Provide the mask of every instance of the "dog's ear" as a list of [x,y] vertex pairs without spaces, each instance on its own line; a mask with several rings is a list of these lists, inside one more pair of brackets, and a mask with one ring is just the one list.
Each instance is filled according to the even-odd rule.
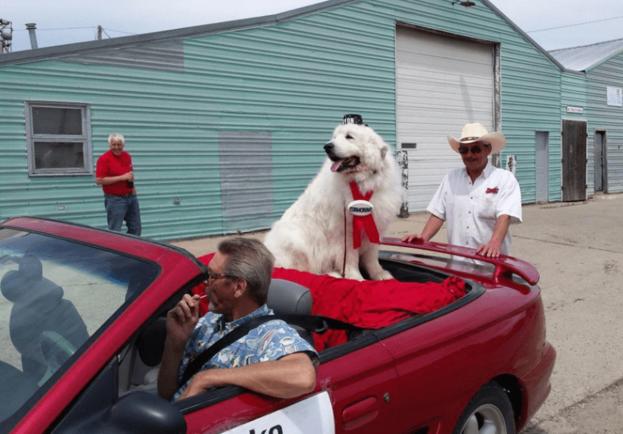
[[387,154],[388,150],[388,148],[387,146],[383,146],[380,150],[381,155],[381,159],[384,159]]

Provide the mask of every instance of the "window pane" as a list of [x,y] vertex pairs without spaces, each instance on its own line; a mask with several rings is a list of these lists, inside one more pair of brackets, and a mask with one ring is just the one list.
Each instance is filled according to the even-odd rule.
[[81,109],[68,108],[32,107],[33,119],[33,130],[34,134],[58,134],[81,135],[82,131]]
[[35,156],[35,169],[80,168],[84,168],[84,158],[83,143],[53,142],[34,142]]
[[117,312],[123,309],[124,303],[138,295],[155,279],[159,271],[157,265],[78,243],[37,234],[1,229],[0,234],[0,332],[0,429],[4,432],[6,419],[21,408],[32,408],[34,401],[56,381],[54,375],[57,371],[64,372],[71,364],[74,353],[83,351],[89,344],[88,340]]

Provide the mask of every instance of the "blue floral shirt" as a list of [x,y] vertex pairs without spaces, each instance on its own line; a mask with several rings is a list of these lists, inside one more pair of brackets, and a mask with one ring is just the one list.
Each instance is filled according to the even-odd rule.
[[[266,322],[251,330],[247,334],[220,351],[202,366],[202,370],[213,368],[233,368],[268,361],[277,360],[284,356],[298,352],[308,352],[315,363],[317,354],[313,347],[299,335],[297,331],[282,320],[277,319]],[[182,381],[183,374],[190,361],[238,326],[257,316],[273,315],[274,313],[267,305],[263,305],[251,313],[234,321],[226,322],[221,314],[209,312],[199,320],[185,348],[184,354],[178,369],[178,384]],[[183,393],[188,383],[179,388],[173,398],[174,401]]]

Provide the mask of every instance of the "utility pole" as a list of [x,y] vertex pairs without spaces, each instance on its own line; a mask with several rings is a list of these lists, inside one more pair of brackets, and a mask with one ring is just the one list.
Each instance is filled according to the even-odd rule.
[[98,25],[97,28],[97,40],[102,40],[102,36],[103,28],[101,25]]
[[11,21],[5,20],[0,17],[0,54],[7,53],[11,52],[12,40],[12,25]]

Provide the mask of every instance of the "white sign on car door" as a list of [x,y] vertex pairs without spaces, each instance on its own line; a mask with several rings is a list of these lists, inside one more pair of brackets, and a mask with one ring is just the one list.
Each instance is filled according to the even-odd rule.
[[320,433],[327,434],[334,434],[335,430],[333,412],[329,396],[326,391],[310,397],[297,403],[274,412],[225,432],[224,434],[314,434]]

